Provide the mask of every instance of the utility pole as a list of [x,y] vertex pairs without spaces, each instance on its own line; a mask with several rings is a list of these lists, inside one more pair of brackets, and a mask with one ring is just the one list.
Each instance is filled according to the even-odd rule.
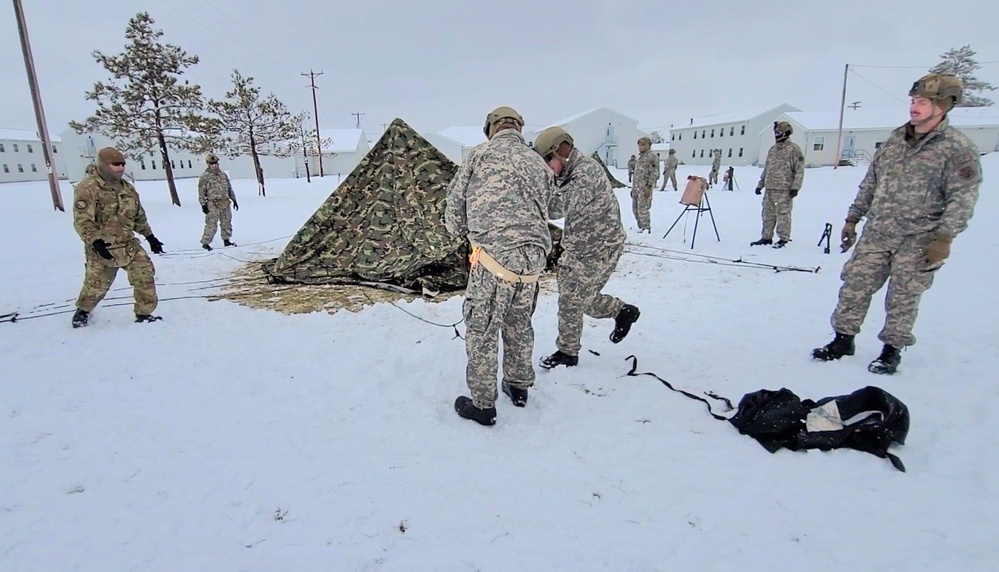
[[365,113],[361,112],[357,112],[350,114],[353,115],[356,119],[356,126],[359,130],[361,127],[361,117],[365,115]]
[[314,73],[311,69],[309,73],[302,73],[301,75],[306,76],[310,78],[310,87],[312,91],[312,95],[314,106],[314,113],[316,129],[316,137],[317,151],[319,170],[319,176],[322,177],[324,176],[322,157],[321,138],[320,134],[316,90],[315,77],[322,75],[323,72]]
[[20,0],[13,0],[14,8],[19,30],[20,38],[36,119],[39,135],[43,149],[43,156],[46,163],[46,170],[54,209],[65,212],[58,183],[58,174],[52,157],[53,149],[48,130],[38,85],[27,31],[26,22]]
[[847,84],[847,78],[849,70],[849,63],[845,64],[841,100],[841,104],[837,137],[837,141],[836,154],[834,160],[834,170],[839,166],[841,158],[842,134],[842,126],[845,107],[845,103]]
[[383,130],[383,133],[386,129],[387,131],[387,126],[390,124],[385,123],[381,123],[383,124],[380,124]]

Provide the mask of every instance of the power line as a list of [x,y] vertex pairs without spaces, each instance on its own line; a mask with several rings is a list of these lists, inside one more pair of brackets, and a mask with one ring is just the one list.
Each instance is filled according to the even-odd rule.
[[[850,64],[851,68],[857,67],[861,68],[884,69],[929,69],[938,64],[915,66],[881,66],[857,64]],[[990,65],[999,63],[999,60],[991,60],[993,61],[975,62],[979,65]]]
[[281,47],[269,40],[265,34],[261,34],[242,23],[231,16],[227,12],[222,10],[207,0],[202,0],[202,3],[210,7],[251,34],[255,41],[261,40],[267,43],[276,52],[283,57],[292,60],[288,53],[283,52]]
[[895,95],[874,83],[869,80],[855,71],[850,68],[850,72],[869,84],[887,95],[892,98],[903,103],[907,103],[907,101]]

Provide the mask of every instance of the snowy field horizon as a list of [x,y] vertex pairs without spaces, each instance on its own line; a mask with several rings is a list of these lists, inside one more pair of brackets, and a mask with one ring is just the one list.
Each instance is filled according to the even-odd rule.
[[[136,183],[151,225],[167,254],[154,257],[162,322],[133,324],[130,290],[123,271],[85,329],[70,328],[70,314],[83,277],[83,245],[73,229],[71,213],[53,212],[46,182],[0,184],[6,220],[0,231],[4,247],[0,313],[21,312],[17,323],[0,322],[3,377],[0,401],[0,570],[274,571],[279,570],[629,570],[812,570],[993,571],[999,530],[999,421],[990,402],[999,394],[992,372],[999,370],[995,259],[999,203],[990,184],[999,174],[999,153],[983,156],[984,183],[974,217],[921,304],[915,335],[895,376],[873,376],[866,365],[879,354],[884,291],[876,295],[853,357],[830,363],[813,363],[809,351],[828,342],[844,254],[837,247],[839,229],[867,166],[808,169],[794,208],[793,241],[784,249],[748,246],[760,233],[759,167],[736,168],[737,192],[708,191],[720,242],[706,213],[699,220],[695,248],[690,249],[695,214],[683,216],[668,237],[662,236],[683,210],[677,192],[654,193],[651,234],[637,235],[627,188],[616,190],[630,245],[605,291],[640,307],[643,315],[621,345],[608,342],[613,322],[586,319],[579,367],[538,372],[527,408],[519,409],[500,394],[497,425],[488,429],[456,416],[451,405],[466,389],[464,344],[451,330],[416,320],[401,310],[442,325],[461,321],[461,294],[365,307],[362,311],[289,315],[206,298],[247,262],[274,258],[337,184],[328,178],[267,180],[268,197],[259,197],[254,180],[233,180],[240,207],[233,217],[235,247],[205,252],[198,247],[203,223],[194,178],[176,181],[183,207],[171,206],[165,181]],[[892,449],[906,464],[905,474],[873,455],[850,450],[771,453],[651,377],[627,377],[631,354],[639,366],[694,394],[711,390],[736,402],[747,392],[787,387],[805,399],[843,395],[872,384],[907,404],[913,422],[905,446]],[[555,350],[557,296],[543,289],[534,318],[534,362]],[[826,222],[834,225],[831,254],[816,245]],[[777,272],[736,260],[819,270]],[[708,167],[680,165],[677,176],[707,175]],[[63,203],[72,208],[72,186],[60,180]]]

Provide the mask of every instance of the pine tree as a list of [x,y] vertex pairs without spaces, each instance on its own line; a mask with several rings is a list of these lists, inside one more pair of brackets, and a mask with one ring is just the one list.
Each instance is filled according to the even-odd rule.
[[290,157],[295,151],[294,145],[303,116],[291,114],[286,107],[273,93],[261,100],[259,87],[253,86],[253,77],[243,77],[237,69],[232,71],[232,89],[226,93],[225,100],[210,100],[207,107],[214,115],[213,120],[218,131],[218,144],[221,151],[231,158],[247,154],[252,157],[261,195],[266,196],[263,173],[260,167],[260,156]]
[[650,138],[652,142],[656,144],[663,143],[665,140],[663,136],[660,131],[656,130],[650,133]]
[[975,58],[976,52],[970,48],[970,44],[958,49],[951,49],[939,56],[944,60],[930,69],[930,73],[942,73],[955,75],[962,80],[964,87],[963,102],[958,106],[969,107],[985,107],[993,105],[993,101],[981,94],[987,91],[994,91],[996,88],[986,82],[977,79],[973,73],[981,67]]
[[169,147],[198,152],[198,142],[194,134],[208,127],[200,113],[204,105],[200,87],[180,78],[186,69],[198,63],[199,57],[188,54],[178,46],[160,43],[164,32],[152,27],[155,22],[147,12],[141,12],[129,20],[125,35],[128,42],[121,54],[108,55],[96,50],[91,55],[112,75],[107,82],[98,82],[86,95],[86,99],[97,102],[97,111],[82,123],[71,121],[70,126],[79,133],[98,132],[116,141],[124,153],[138,155],[159,150],[173,204],[180,206],[169,155]]

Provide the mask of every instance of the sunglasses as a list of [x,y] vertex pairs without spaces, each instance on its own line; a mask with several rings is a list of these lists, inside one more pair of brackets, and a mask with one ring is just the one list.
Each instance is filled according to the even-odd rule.
[[216,165],[220,164],[216,161],[211,161],[206,163],[209,165]]
[[113,166],[123,167],[127,164],[123,161],[120,162],[113,162],[109,164]]

